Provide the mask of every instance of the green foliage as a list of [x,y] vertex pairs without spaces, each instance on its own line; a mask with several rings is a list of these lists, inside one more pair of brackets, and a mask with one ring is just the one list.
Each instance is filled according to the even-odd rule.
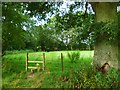
[[[27,6],[26,9],[28,11],[30,11],[30,13],[28,13],[31,17],[34,16],[35,16],[39,19],[41,20],[42,19],[46,19],[47,14],[46,16],[46,14],[50,13],[51,15],[54,14],[54,11],[59,11],[58,8],[63,2],[56,2],[58,3],[50,2],[30,2],[26,3],[23,3]],[[56,8],[56,6],[57,6],[57,7]]]
[[80,55],[80,53],[78,52],[70,52],[72,53],[67,53],[67,55],[71,62],[72,63],[79,61]]
[[116,88],[120,87],[117,85],[119,85],[118,78],[120,78],[120,74],[114,69],[112,69],[108,72],[110,73],[104,74],[102,73],[97,71],[96,69],[91,66],[87,64],[87,68],[85,65],[81,65],[80,63],[79,69],[75,69],[71,68],[68,72],[64,72],[60,77],[62,79],[60,83],[62,83],[63,86],[61,87],[68,88],[79,88],[77,89],[82,88]]
[[24,8],[25,10],[23,3],[3,2],[2,5],[2,24],[3,22],[2,27],[2,50],[4,54],[4,51],[9,50],[17,49],[21,50],[19,49],[24,49],[25,47],[25,42],[24,44],[25,38],[26,33],[23,27],[26,27],[28,29],[33,26],[33,21],[31,20],[30,19],[28,15],[24,13]]
[[[96,39],[99,35],[107,36],[109,40],[110,41],[111,41],[116,38],[117,32],[118,32],[117,25],[109,23],[93,23],[94,21],[94,14],[85,12],[83,11],[79,11],[78,7],[79,8],[84,6],[84,2],[75,2],[69,5],[67,5],[68,11],[63,10],[59,12],[59,8],[64,2],[55,3],[53,2],[41,2],[37,3],[33,2],[19,3],[7,2],[3,2],[2,5],[2,23],[3,21],[2,30],[2,41],[3,53],[5,50],[22,49],[32,49],[36,51],[41,50],[41,48],[44,48],[48,50],[56,50],[53,48],[59,48],[57,49],[62,50],[69,49],[67,50],[74,49],[93,49],[93,46]],[[46,23],[42,25],[35,27],[36,21],[30,19],[33,15],[35,17],[39,20],[44,19]],[[49,16],[54,15],[52,14],[56,15],[51,18],[47,18],[45,17],[49,15]],[[26,27],[27,30],[23,30],[25,29],[22,27]],[[89,6],[87,9],[89,10]],[[119,13],[118,11],[118,15],[119,17]],[[8,12],[10,13],[5,13]]]
[[56,25],[55,23],[57,33],[59,34],[61,35],[59,35],[62,40],[69,40],[69,42],[64,43],[66,44],[68,49],[86,49],[90,48],[90,50],[93,46],[93,44],[94,40],[92,36],[92,32],[89,30],[90,26],[94,19],[93,17],[95,16],[92,14],[87,14],[86,18],[84,18],[84,12],[80,11],[78,11],[74,13],[69,11],[69,12],[62,16],[61,16],[57,14],[55,17],[57,18],[56,21]]
[[[92,22],[93,20],[93,15],[91,14],[87,14],[85,19],[84,17],[84,12],[76,10],[79,8],[81,3],[74,2],[76,3],[72,4],[67,7],[71,9],[67,12],[65,12],[62,16],[59,14],[63,12],[61,10],[61,12],[57,14],[54,12],[59,12],[59,8],[62,4],[62,2],[58,3],[49,2],[31,3],[33,2],[22,3],[4,2],[2,6],[2,20],[3,24],[2,27],[3,31],[2,36],[3,43],[2,48],[3,46],[3,53],[5,50],[24,49],[32,49],[36,51],[41,51],[39,50],[44,49],[48,51],[53,50],[58,50],[56,49],[62,50],[69,49],[79,49],[88,48],[88,44],[90,44],[89,42],[85,43],[86,39],[88,42],[88,38],[86,37],[89,37],[88,33],[83,33],[88,29],[88,25],[87,24]],[[38,20],[45,19],[46,23],[46,24],[35,27],[36,21],[31,19],[32,16],[36,17]],[[51,16],[51,15],[55,14],[55,16],[49,19],[46,18],[47,14]],[[76,12],[72,12],[75,8]],[[39,9],[36,9],[36,7],[39,7]],[[26,29],[26,30],[23,29],[27,28]],[[8,12],[10,13],[5,13]],[[70,42],[67,41],[69,40]]]
[[91,26],[91,30],[94,30],[93,33],[94,31],[93,35],[95,36],[93,36],[95,40],[100,37],[104,37],[102,38],[106,37],[108,40],[108,42],[113,42],[113,41],[117,42],[115,41],[117,38],[119,30],[118,27],[118,23],[116,22],[96,22],[98,23],[93,23]]
[[109,72],[106,74],[98,73],[95,75],[96,83],[97,81],[97,86],[103,88],[107,88],[111,87],[114,88],[118,88],[118,83],[119,85],[118,78],[120,77],[120,73],[119,75],[118,71],[116,71],[116,70],[111,68]]

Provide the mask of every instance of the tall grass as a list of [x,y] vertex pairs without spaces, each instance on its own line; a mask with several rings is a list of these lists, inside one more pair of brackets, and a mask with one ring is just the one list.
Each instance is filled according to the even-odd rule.
[[[3,77],[2,84],[3,88],[97,88],[104,87],[108,88],[109,87],[113,88],[119,87],[118,80],[119,77],[120,79],[118,72],[113,69],[111,69],[108,75],[104,75],[101,73],[96,71],[91,64],[93,57],[94,52],[92,51],[55,51],[53,52],[44,52],[45,54],[46,62],[45,67],[46,65],[46,69],[45,71],[35,72],[33,77],[27,77],[32,73],[28,72],[30,71],[26,72],[25,69],[26,53],[7,54],[4,57],[3,55],[2,66],[2,73]],[[79,60],[77,54],[74,56],[71,57],[73,58],[77,57],[77,62],[75,63],[71,63],[70,57],[68,55],[69,52],[71,56],[74,53],[79,53]],[[41,60],[42,58],[38,56],[30,56],[29,59],[34,60]],[[62,72],[61,59],[61,53],[63,53],[63,60],[64,72]],[[28,54],[42,54],[42,52],[31,52]]]

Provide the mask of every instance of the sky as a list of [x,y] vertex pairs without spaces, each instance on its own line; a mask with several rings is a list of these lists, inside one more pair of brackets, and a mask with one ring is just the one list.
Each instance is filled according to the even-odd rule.
[[118,6],[117,9],[117,11],[120,11],[120,6]]

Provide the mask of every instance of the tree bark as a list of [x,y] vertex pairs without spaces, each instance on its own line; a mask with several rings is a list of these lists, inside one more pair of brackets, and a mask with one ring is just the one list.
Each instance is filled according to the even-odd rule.
[[[103,63],[108,63],[110,66],[111,67],[118,69],[118,43],[117,43],[118,41],[116,40],[116,43],[111,43],[113,42],[109,43],[108,41],[109,39],[106,34],[102,35],[99,35],[97,38],[95,45],[94,55],[94,59],[93,61],[94,65],[98,68],[102,67],[105,64]],[[112,22],[117,20],[117,7],[116,3],[104,2],[92,2],[91,4],[93,9],[95,13],[95,21],[98,22],[108,22],[108,21]]]

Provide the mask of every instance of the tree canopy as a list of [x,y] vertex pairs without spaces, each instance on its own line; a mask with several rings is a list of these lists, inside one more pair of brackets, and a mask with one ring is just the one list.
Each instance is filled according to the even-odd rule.
[[[50,51],[48,50],[52,50],[79,49],[94,49],[95,35],[99,35],[97,34],[102,33],[104,32],[99,32],[98,29],[99,28],[103,27],[103,29],[107,30],[109,31],[105,31],[113,34],[112,35],[112,36],[116,37],[115,36],[118,31],[115,32],[115,33],[111,33],[113,32],[112,30],[110,31],[104,27],[102,25],[102,23],[97,24],[97,25],[94,23],[95,19],[95,15],[96,14],[92,13],[90,4],[85,2],[74,2],[70,4],[67,1],[65,9],[60,9],[63,4],[66,4],[63,2],[36,2],[26,2],[22,3],[18,2],[6,2],[2,3],[2,21],[3,23],[2,28],[3,36],[2,41],[3,53],[5,50],[24,49],[44,50],[43,49]],[[37,18],[37,21],[41,21],[43,20],[45,24],[37,25],[36,26],[36,21],[32,17]],[[96,31],[96,33],[94,29],[98,30]]]

